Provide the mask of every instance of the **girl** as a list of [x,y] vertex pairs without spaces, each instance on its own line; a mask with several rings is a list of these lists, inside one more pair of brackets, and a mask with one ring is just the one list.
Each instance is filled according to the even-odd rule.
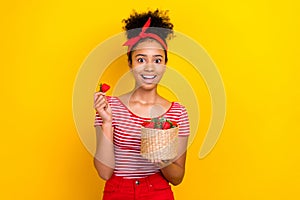
[[[170,38],[173,33],[173,25],[170,21],[167,11],[162,11],[158,10],[141,13],[134,12],[128,19],[123,20],[128,40],[124,45],[128,47],[128,63],[135,80],[135,88],[130,92],[119,97],[107,96],[101,92],[96,92],[94,96],[94,107],[97,112],[95,122],[97,138],[97,147],[94,161],[95,167],[100,177],[106,181],[103,198],[105,200],[119,199],[168,200],[174,199],[173,193],[169,184],[176,185],[181,184],[185,172],[186,148],[190,129],[188,117],[185,107],[177,102],[171,102],[161,96],[157,92],[157,86],[165,71],[166,65],[168,60],[166,39]],[[164,117],[176,122],[179,127],[179,136],[178,155],[175,159],[167,161],[150,161],[141,157],[140,152],[140,139],[141,123],[154,117]]]

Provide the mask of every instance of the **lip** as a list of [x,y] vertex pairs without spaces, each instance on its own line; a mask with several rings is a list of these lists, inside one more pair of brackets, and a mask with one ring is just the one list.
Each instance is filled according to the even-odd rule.
[[153,83],[153,82],[157,76],[158,75],[148,75],[142,74],[141,77],[144,81],[146,83]]
[[154,79],[158,76],[156,75],[144,75],[142,74],[141,76],[142,78],[147,80],[148,79],[149,80]]

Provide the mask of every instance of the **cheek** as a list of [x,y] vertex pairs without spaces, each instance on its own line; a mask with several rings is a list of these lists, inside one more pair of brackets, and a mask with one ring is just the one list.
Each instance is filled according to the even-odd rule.
[[132,69],[131,67],[131,71],[134,77],[137,78],[139,76],[140,72],[140,69],[139,71],[137,67],[133,67]]
[[166,70],[166,66],[160,66],[157,70],[159,74],[164,74],[165,70]]
[[131,69],[133,73],[141,73],[139,72],[143,71],[144,67],[143,65],[132,65]]
[[144,63],[140,63],[136,61],[132,61],[131,67],[134,68],[141,68],[146,64]]

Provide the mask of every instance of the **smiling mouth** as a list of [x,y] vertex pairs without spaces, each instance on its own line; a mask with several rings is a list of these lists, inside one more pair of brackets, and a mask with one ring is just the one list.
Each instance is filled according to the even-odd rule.
[[150,80],[154,79],[155,77],[156,79],[156,75],[141,75],[143,79]]

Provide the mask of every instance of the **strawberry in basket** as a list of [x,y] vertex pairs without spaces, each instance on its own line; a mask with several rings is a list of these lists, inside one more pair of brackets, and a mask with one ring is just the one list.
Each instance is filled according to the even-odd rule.
[[152,121],[146,121],[142,123],[142,127],[149,128],[158,129],[162,129],[164,130],[176,127],[178,126],[177,123],[172,121],[165,118],[154,118],[152,119],[150,120]]
[[165,118],[154,118],[149,121],[143,122],[141,129],[141,156],[153,162],[159,160],[171,160],[177,156],[178,132],[178,127],[177,123],[172,121]]

